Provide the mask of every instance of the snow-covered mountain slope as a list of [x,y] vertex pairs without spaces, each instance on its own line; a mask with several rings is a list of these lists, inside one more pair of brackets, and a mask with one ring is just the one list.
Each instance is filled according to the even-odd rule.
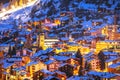
[[108,2],[103,0],[96,0],[98,1],[94,0],[93,1],[85,0],[37,0],[35,3],[29,6],[27,6],[23,8],[21,7],[22,8],[15,11],[11,12],[7,14],[1,18],[0,19],[0,25],[2,22],[2,24],[6,23],[12,25],[14,24],[12,23],[16,23],[16,25],[22,23],[29,21],[27,20],[32,20],[37,17],[38,19],[42,19],[47,17],[51,17],[51,18],[60,16],[60,12],[66,11],[70,11],[74,13],[76,15],[74,15],[75,17],[82,16],[83,19],[83,16],[85,21],[86,17],[85,17],[78,13],[81,12],[80,9],[88,10],[92,10],[97,11],[99,7],[103,7],[108,8],[114,10],[115,10],[116,6],[118,6],[118,2],[119,4],[120,2],[119,0],[116,0],[116,2],[113,0],[108,0]]
[[[16,25],[14,24],[18,25],[20,23],[25,22],[29,20],[30,20],[29,14],[31,13],[31,8],[32,10],[33,5],[36,5],[34,4],[38,1],[37,0],[33,0],[35,1],[30,2],[25,5],[16,7],[17,8],[10,9],[6,11],[1,11],[0,14],[0,25],[1,31],[3,29],[12,28],[12,26]],[[5,25],[9,25],[5,27],[3,27],[4,23]],[[8,4],[7,2],[5,5]]]

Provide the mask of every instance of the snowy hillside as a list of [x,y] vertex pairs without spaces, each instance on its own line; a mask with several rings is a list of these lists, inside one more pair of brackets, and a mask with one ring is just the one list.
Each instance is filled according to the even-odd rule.
[[[33,0],[35,1],[30,2],[25,5],[16,7],[17,8],[10,9],[6,11],[4,11],[2,12],[1,10],[0,15],[0,25],[1,31],[3,29],[12,28],[12,26],[17,25],[24,22],[28,21],[30,19],[29,16],[29,15],[34,4],[35,4],[37,0]],[[10,25],[10,26],[3,27],[4,24],[7,25],[5,24]],[[4,6],[7,4],[8,4],[10,3],[6,3]]]
[[[114,1],[110,0],[107,2],[102,0],[94,1],[93,2],[88,0],[84,1],[86,0],[37,0],[36,2],[30,5],[25,7],[21,7],[21,8],[17,10],[4,15],[1,19],[0,17],[0,25],[2,22],[2,25],[7,22],[7,24],[14,25],[12,24],[16,25],[26,22],[30,20],[32,20],[37,17],[39,19],[43,19],[47,17],[50,17],[51,18],[60,16],[60,12],[66,11],[70,11],[74,13],[75,14],[74,16],[76,17],[81,16],[83,15],[78,14],[81,12],[80,9],[88,10],[97,11],[99,7],[103,7],[108,8],[114,10],[115,10],[116,6],[118,6],[118,2],[119,4],[120,2],[119,0],[115,0],[117,1],[115,3],[114,0],[112,0]],[[86,17],[83,18],[86,19]],[[0,15],[1,17],[1,13]]]
[[75,13],[77,12],[77,8],[78,9],[90,10],[97,11],[99,7],[108,9],[108,8],[112,10],[116,10],[115,9],[119,4],[117,3],[120,3],[120,1],[118,0],[116,0],[116,2],[113,1],[115,0],[111,1],[113,0],[108,0],[108,2],[106,1],[100,0],[96,1],[96,0],[95,1],[83,0],[39,0],[35,6],[33,8],[31,12],[32,17],[36,16],[41,18],[42,17],[46,17],[55,16],[61,12],[64,11],[71,11]]

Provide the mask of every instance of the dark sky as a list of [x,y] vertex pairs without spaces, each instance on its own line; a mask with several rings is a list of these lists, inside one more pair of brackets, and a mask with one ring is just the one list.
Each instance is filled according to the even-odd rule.
[[11,0],[0,0],[0,3],[5,3]]

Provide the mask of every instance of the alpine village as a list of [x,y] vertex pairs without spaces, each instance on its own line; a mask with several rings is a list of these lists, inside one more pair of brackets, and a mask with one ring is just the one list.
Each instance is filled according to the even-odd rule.
[[0,80],[120,80],[120,0],[0,0]]

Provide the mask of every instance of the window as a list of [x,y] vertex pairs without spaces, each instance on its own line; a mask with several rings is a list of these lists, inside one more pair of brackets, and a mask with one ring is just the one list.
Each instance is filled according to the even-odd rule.
[[54,68],[54,64],[52,64],[51,63],[50,68]]
[[32,70],[35,70],[35,66],[32,66]]

